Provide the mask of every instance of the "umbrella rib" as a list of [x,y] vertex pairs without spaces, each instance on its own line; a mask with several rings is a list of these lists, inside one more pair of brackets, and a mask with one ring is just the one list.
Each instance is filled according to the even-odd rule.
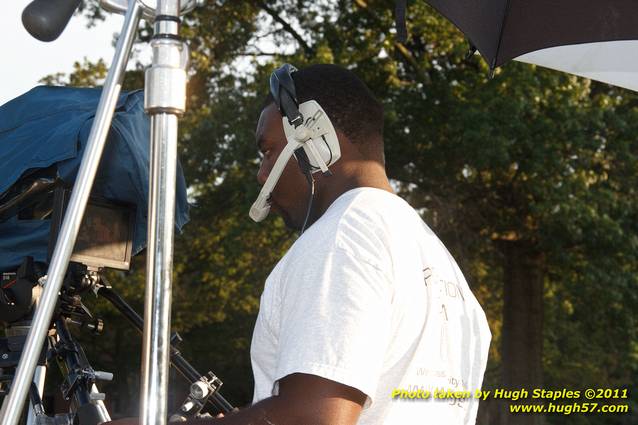
[[503,17],[501,21],[501,27],[499,32],[499,36],[496,50],[492,64],[490,66],[490,74],[493,74],[495,68],[498,61],[503,34],[507,19],[511,0],[507,0],[503,14]]

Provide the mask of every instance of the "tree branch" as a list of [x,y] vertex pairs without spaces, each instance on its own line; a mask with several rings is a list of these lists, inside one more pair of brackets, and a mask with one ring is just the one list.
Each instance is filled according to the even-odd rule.
[[273,9],[266,4],[262,1],[258,2],[259,7],[271,16],[274,20],[282,25],[284,30],[290,34],[303,48],[307,55],[311,55],[314,54],[314,50],[301,36],[296,30]]
[[237,56],[263,56],[282,57],[290,57],[294,55],[290,55],[273,52],[250,51],[243,51],[245,52],[241,52],[237,53]]
[[395,42],[395,46],[397,50],[408,64],[411,66],[417,75],[418,79],[424,86],[428,86],[431,82],[430,76],[419,64],[414,57],[410,51],[403,43],[399,42]]
[[[406,45],[398,41],[395,41],[394,45],[396,49],[405,61],[412,67],[416,74],[418,81],[422,83],[424,86],[428,86],[431,82],[431,78],[427,71],[420,65]],[[355,0],[355,4],[363,10],[368,16],[374,20],[378,26],[382,26],[380,20],[371,10],[365,0]]]

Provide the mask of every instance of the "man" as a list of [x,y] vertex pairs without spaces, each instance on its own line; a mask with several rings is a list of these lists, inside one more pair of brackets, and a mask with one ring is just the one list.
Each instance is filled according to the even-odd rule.
[[[427,424],[441,425],[474,424],[479,401],[451,398],[445,390],[473,392],[481,387],[491,335],[484,314],[457,265],[440,241],[407,203],[394,194],[385,172],[383,146],[383,108],[368,89],[353,73],[333,65],[314,65],[291,74],[299,104],[312,99],[320,104],[335,128],[342,157],[330,166],[331,175],[314,173],[314,194],[308,184],[309,180],[294,157],[288,161],[269,199],[270,206],[291,228],[304,231],[270,274],[265,284],[251,347],[251,358],[255,380],[254,405],[220,419],[211,419],[212,423],[268,425]],[[263,157],[257,178],[263,186],[287,142],[282,116],[274,102],[269,102],[261,112],[255,136]],[[447,398],[435,399],[434,390],[442,390]],[[308,198],[314,200],[308,212]]]
[[[291,74],[299,103],[315,99],[335,126],[342,157],[330,167],[332,176],[316,173],[313,201],[305,231],[276,266],[266,281],[251,348],[255,385],[254,406],[228,418],[228,423],[301,424],[404,424],[408,423],[467,424],[475,422],[478,401],[469,399],[403,399],[391,397],[403,389],[406,398],[438,389],[475,391],[481,387],[491,335],[483,312],[449,252],[407,203],[394,194],[385,172],[383,145],[383,108],[368,89],[353,73],[333,65],[314,65]],[[270,197],[271,208],[293,229],[301,229],[308,213],[309,185],[296,160],[289,160]],[[262,111],[255,134],[263,158],[257,180],[263,185],[286,143],[281,113],[272,101]]]

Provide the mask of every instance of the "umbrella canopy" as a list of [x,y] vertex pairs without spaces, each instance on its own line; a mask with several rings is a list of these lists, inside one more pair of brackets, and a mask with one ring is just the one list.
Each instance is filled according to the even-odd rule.
[[638,91],[638,41],[617,41],[613,42],[590,43],[550,48],[526,54],[515,59],[515,60],[545,67],[569,73],[636,91]]
[[459,28],[482,55],[493,69],[513,59],[583,76],[638,91],[638,40],[638,27],[638,4],[633,0],[616,0],[594,1],[570,0],[426,0],[437,10]]

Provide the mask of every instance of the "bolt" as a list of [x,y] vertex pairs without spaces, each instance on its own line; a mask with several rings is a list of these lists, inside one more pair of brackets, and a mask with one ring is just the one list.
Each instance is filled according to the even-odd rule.
[[9,355],[5,353],[6,354],[2,354],[2,359],[5,360],[9,358]]

